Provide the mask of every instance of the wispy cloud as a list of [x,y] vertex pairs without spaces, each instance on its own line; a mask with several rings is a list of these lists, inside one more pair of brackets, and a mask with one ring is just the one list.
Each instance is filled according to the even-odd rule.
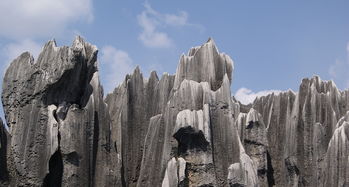
[[[0,0],[0,38],[3,42],[0,49],[0,79],[2,79],[3,75],[9,63],[22,53],[28,50],[36,58],[41,50],[42,44],[37,41],[47,40],[47,38],[59,37],[66,38],[68,33],[70,38],[74,28],[70,26],[73,24],[79,22],[91,23],[94,19],[93,12],[92,0]],[[3,117],[2,107],[0,105],[0,117]],[[1,88],[2,81],[0,81],[0,86]]]
[[163,14],[153,9],[149,3],[145,1],[144,8],[145,8],[137,17],[139,25],[142,27],[142,31],[139,35],[138,38],[145,46],[153,48],[167,48],[173,46],[173,40],[169,37],[167,33],[160,30],[164,27],[167,26],[176,27],[191,26],[195,25],[188,22],[188,15],[186,11],[181,11],[176,14]]
[[283,91],[279,90],[265,90],[257,92],[253,92],[252,90],[242,87],[234,94],[235,98],[243,104],[247,104],[251,103],[258,97],[260,97],[268,95],[272,93],[278,94],[279,93]]
[[66,29],[68,24],[78,21],[82,21],[91,22],[93,19],[92,0],[61,0],[57,1],[49,0],[30,0],[32,1],[24,0],[0,0],[0,36],[12,39],[19,40],[27,38],[50,37],[62,32]]
[[[1,68],[5,69],[8,64],[22,53],[26,51],[30,52],[34,57],[37,57],[42,47],[41,43],[37,42],[43,39],[51,38],[67,31],[69,24],[81,21],[91,22],[93,19],[92,0],[61,0],[57,1],[47,0],[35,0],[30,1],[26,0],[0,0],[0,38],[4,38],[8,40],[7,44],[1,45],[0,54],[3,59],[0,63]],[[74,33],[73,29],[70,33]]]
[[101,52],[101,56],[100,60],[101,64],[100,68],[102,73],[100,74],[103,85],[106,93],[112,92],[114,88],[124,80],[125,76],[127,73],[131,73],[134,67],[132,59],[130,57],[127,52],[117,49],[112,46],[106,46],[102,48]]
[[346,64],[344,62],[337,59],[335,63],[331,65],[329,69],[329,73],[331,77],[336,79],[337,78],[341,77],[345,73],[345,69],[344,68]]
[[34,57],[35,58],[38,56],[42,48],[42,44],[30,39],[25,39],[23,40],[18,42],[10,43],[4,46],[3,50],[3,54],[7,54],[6,55],[8,62],[9,62],[13,60],[21,54],[26,51],[31,53]]
[[188,25],[188,15],[185,11],[181,11],[177,14],[179,15],[171,14],[165,14],[164,16],[164,20],[168,25],[175,26],[183,26]]
[[[3,56],[5,60],[2,64],[0,64],[1,69],[6,70],[8,65],[16,58],[21,54],[26,51],[31,53],[35,59],[36,59],[40,52],[42,48],[42,46],[41,44],[30,39],[24,39],[24,40],[17,42],[9,43],[4,46],[1,51],[1,56]],[[0,72],[0,74],[4,73],[5,72]]]
[[349,76],[348,72],[349,68],[349,41],[346,48],[347,56],[345,60],[339,60],[337,59],[334,64],[331,65],[328,72],[332,79],[336,80],[334,81],[342,85],[346,88],[349,88]]

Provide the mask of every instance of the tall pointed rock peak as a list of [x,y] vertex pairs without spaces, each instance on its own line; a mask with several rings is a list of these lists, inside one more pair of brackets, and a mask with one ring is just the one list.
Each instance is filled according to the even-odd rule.
[[[100,145],[110,145],[109,118],[103,99],[96,66],[97,54],[94,46],[84,41],[81,37],[77,37],[71,47],[57,47],[54,41],[48,41],[34,65],[27,63],[30,55],[20,55],[8,68],[4,78],[2,97],[6,120],[10,127],[11,137],[7,149],[12,151],[7,156],[11,162],[7,162],[9,169],[10,181],[8,181],[10,186],[70,186],[78,184],[82,186],[104,186],[108,184],[119,185],[117,173],[109,173],[118,167],[116,151],[109,147],[104,148]],[[4,136],[0,132],[0,139]],[[98,137],[103,137],[99,141]]]
[[174,87],[178,88],[181,82],[185,79],[189,80],[193,80],[197,82],[208,82],[213,90],[217,90],[221,85],[225,74],[227,74],[230,81],[232,80],[233,62],[230,57],[224,54],[219,52],[213,40],[209,39],[206,43],[198,47],[195,47],[189,50],[188,55],[183,55],[180,59],[177,69],[175,79],[175,83]]
[[54,40],[47,42],[35,63],[29,52],[25,52],[13,61],[7,70],[3,80],[2,101],[4,108],[6,122],[10,128],[8,133],[0,121],[0,186],[119,186],[123,187],[184,186],[347,186],[349,169],[349,90],[340,91],[332,81],[322,81],[319,76],[303,79],[298,92],[287,91],[256,98],[253,104],[243,105],[231,96],[231,85],[234,67],[231,58],[218,50],[214,41],[210,38],[203,45],[191,48],[186,55],[181,55],[175,76],[164,72],[160,79],[154,70],[146,79],[138,66],[104,99],[97,66],[97,47],[87,42],[78,35],[70,46],[57,46]]

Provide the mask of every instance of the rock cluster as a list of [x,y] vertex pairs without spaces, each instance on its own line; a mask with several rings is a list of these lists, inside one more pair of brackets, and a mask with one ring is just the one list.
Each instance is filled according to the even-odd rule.
[[[112,128],[115,129],[113,137],[121,153],[123,180],[126,186],[217,186],[223,186],[228,185],[227,177],[229,172],[228,167],[235,163],[241,163],[240,157],[244,150],[238,137],[232,108],[236,107],[231,98],[230,88],[233,66],[232,60],[226,55],[218,52],[213,40],[209,41],[200,47],[192,48],[187,55],[182,55],[175,75],[171,76],[165,73],[160,80],[154,71],[148,80],[145,80],[137,67],[132,75],[126,77],[125,81],[110,94],[106,98],[110,116],[112,116]],[[256,183],[255,169],[251,168],[252,173],[243,177],[244,181],[252,184]],[[243,160],[249,163],[250,167],[254,166],[251,159]],[[178,174],[177,170],[185,172]],[[221,154],[225,152],[230,154]]]
[[268,149],[271,159],[270,168],[273,168],[273,182],[277,186],[347,186],[349,181],[348,164],[348,137],[346,133],[346,127],[342,125],[347,123],[349,107],[349,91],[339,91],[332,81],[322,81],[319,77],[315,76],[310,79],[303,79],[297,94],[290,91],[284,92],[277,95],[273,94],[259,98],[254,101],[253,106],[258,112],[262,114],[264,123],[267,127]]
[[54,41],[49,41],[44,47],[36,62],[28,52],[22,54],[11,63],[4,76],[2,98],[7,123],[10,128],[11,140],[7,148],[7,166],[9,173],[9,185],[15,186],[103,186],[120,184],[120,173],[118,167],[119,162],[116,151],[111,141],[110,128],[110,119],[107,107],[103,100],[103,93],[99,81],[97,66],[97,48],[85,42],[78,36],[74,41],[72,47],[57,47]]
[[0,123],[0,186],[127,186],[131,187],[160,186],[164,187],[183,186],[349,186],[349,91],[339,91],[333,82],[322,81],[317,77],[303,80],[298,93],[289,91],[257,98],[252,105],[243,105],[231,97],[230,87],[233,75],[233,61],[225,54],[219,52],[213,40],[209,39],[204,45],[190,49],[187,55],[182,55],[175,75],[164,74],[160,77],[153,71],[148,79],[144,78],[138,66],[132,74],[126,76],[123,82],[104,98],[103,89],[99,82],[97,62],[97,48],[77,36],[71,47],[57,47],[54,41],[49,41],[44,47],[36,62],[27,51],[13,61],[6,72],[3,83],[2,100],[9,132]]

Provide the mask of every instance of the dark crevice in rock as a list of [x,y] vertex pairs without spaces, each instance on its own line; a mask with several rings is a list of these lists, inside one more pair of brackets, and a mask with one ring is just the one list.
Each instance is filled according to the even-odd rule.
[[234,183],[230,184],[230,187],[247,187],[245,185],[238,183]]
[[61,187],[62,183],[63,169],[63,163],[62,156],[59,148],[51,157],[49,161],[49,172],[44,179],[43,186],[44,187]]
[[[49,173],[45,176],[44,181],[42,186],[45,187],[61,187],[62,183],[63,171],[63,166],[64,168],[62,154],[60,150],[60,146],[61,136],[58,128],[57,140],[58,138],[58,148],[54,154],[52,155],[51,156],[49,160]],[[54,110],[53,113],[53,115],[57,122],[59,122],[57,119],[56,110]]]
[[256,122],[252,121],[249,121],[247,127],[246,125],[246,129],[250,129],[254,127],[255,125],[258,126],[259,126],[259,124],[256,120]]
[[[212,142],[211,145],[212,153],[215,153],[215,147],[213,141],[214,143],[214,133],[213,135],[212,130],[210,132],[210,142]],[[212,118],[212,117],[213,116],[209,115],[210,120],[209,127],[210,129],[213,129],[212,122],[211,124]],[[216,178],[216,180],[218,180],[217,175],[216,167],[214,166],[213,165],[214,174]],[[213,164],[217,163],[215,161],[215,154],[212,154],[212,162]]]
[[[186,163],[185,170],[185,176],[184,180],[180,181],[179,180],[181,179],[178,179],[178,187],[188,187],[189,185],[189,172],[188,167],[189,163]],[[180,176],[179,169],[180,169],[178,166],[177,175],[178,176]]]
[[263,144],[252,140],[244,139],[244,143],[246,144],[250,144],[258,146],[265,146]]
[[6,130],[3,123],[2,122],[1,118],[0,121],[0,184],[1,186],[1,181],[5,181],[4,182],[9,180],[9,175],[7,165],[7,147],[8,143]]
[[271,157],[268,151],[267,152],[267,174],[268,186],[271,187],[275,185],[274,172],[274,170],[272,164]]
[[206,152],[209,144],[201,130],[198,131],[191,127],[192,126],[189,126],[181,128],[172,136],[178,141],[178,155],[186,155],[188,150],[201,151],[202,151]]
[[57,114],[57,110],[56,109],[52,111],[52,114],[54,118],[57,123],[59,122]]
[[122,160],[122,165],[120,170],[121,174],[121,179],[122,187],[127,187],[125,178],[124,165],[123,161]]
[[118,152],[116,141],[114,141],[114,148],[116,152],[117,154]]
[[[292,182],[293,180],[297,175],[298,177],[300,172],[298,168],[290,158],[286,158],[285,161],[285,165],[287,169],[288,173],[288,176],[291,180]],[[302,179],[300,179],[300,182],[302,182]]]
[[80,162],[78,153],[74,151],[75,152],[72,152],[66,155],[66,159],[65,160],[70,163],[76,166],[80,166],[79,165]]
[[104,138],[106,139],[106,143],[102,145],[101,145],[106,151],[106,152],[110,153],[110,152],[112,148],[112,146],[111,146],[109,138],[110,136],[109,137],[107,136]]
[[72,105],[69,103],[64,102],[60,104],[59,103],[56,113],[57,117],[55,117],[62,121],[66,120],[65,119],[70,106]]
[[203,185],[198,186],[200,187],[214,187],[214,185],[212,184],[205,184]]
[[266,170],[265,168],[260,168],[262,169],[257,169],[257,173],[259,177],[263,177],[267,171]]
[[97,159],[98,146],[99,132],[99,123],[98,112],[95,111],[94,116],[94,125],[93,142],[93,148],[92,152],[93,156],[92,161],[92,167],[91,165],[92,170],[90,174],[91,174],[90,179],[92,185],[94,184],[95,172],[96,165]]
[[299,171],[298,167],[289,161],[289,159],[286,159],[285,162],[287,168],[290,174],[294,174],[299,175]]
[[221,109],[228,109],[229,107],[230,106],[226,103],[224,103],[221,105]]

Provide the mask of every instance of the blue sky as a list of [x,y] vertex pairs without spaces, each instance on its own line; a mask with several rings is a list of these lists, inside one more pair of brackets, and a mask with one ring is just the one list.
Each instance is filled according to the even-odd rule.
[[76,34],[83,36],[87,41],[96,45],[99,49],[100,76],[106,92],[110,92],[123,78],[127,73],[131,73],[136,65],[140,66],[143,73],[148,77],[150,70],[156,70],[160,76],[163,72],[175,73],[180,54],[187,52],[190,47],[201,45],[210,37],[214,39],[220,51],[226,53],[234,60],[235,68],[232,86],[232,93],[238,92],[239,97],[246,102],[250,101],[256,96],[268,93],[272,90],[285,90],[290,89],[297,91],[302,78],[318,75],[325,80],[334,80],[340,89],[345,89],[349,87],[349,13],[349,1],[326,1],[316,0],[298,1],[294,0],[284,1],[271,0],[259,1],[149,1],[81,0],[63,0],[59,1],[45,0],[0,0],[0,59],[1,77],[10,61],[24,51],[30,51],[37,57],[43,44],[50,39],[55,38],[59,46],[70,45]]

